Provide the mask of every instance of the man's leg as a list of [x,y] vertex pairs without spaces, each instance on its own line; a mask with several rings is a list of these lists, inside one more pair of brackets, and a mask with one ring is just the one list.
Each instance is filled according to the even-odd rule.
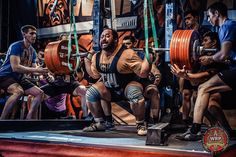
[[81,100],[81,106],[83,111],[83,115],[84,117],[88,116],[88,109],[86,103],[86,99],[85,94],[86,96],[86,90],[87,90],[85,86],[84,85],[80,85],[73,91],[72,95],[73,93],[73,96],[80,96]]
[[128,99],[131,106],[131,108],[136,119],[137,129],[137,134],[142,136],[147,134],[147,130],[144,124],[145,114],[145,100],[143,94],[143,88],[141,84],[137,82],[133,81],[132,82],[128,84],[125,90],[125,95]]
[[[106,127],[104,119],[104,112],[101,104],[101,100],[103,99],[108,102],[110,102],[111,98],[111,94],[110,93],[107,89],[102,82],[97,82],[88,89],[86,93],[86,99],[87,105],[94,118],[95,123],[90,126],[83,129],[83,131],[87,132],[98,131],[105,131],[106,129]],[[107,110],[106,108],[105,110]]]
[[101,100],[101,105],[104,113],[106,124],[107,129],[110,130],[114,130],[115,128],[115,127],[112,116],[111,103],[110,101]]
[[13,83],[15,84],[10,85],[7,90],[7,91],[10,95],[10,96],[7,100],[4,106],[0,119],[7,119],[9,118],[9,114],[10,114],[14,106],[21,97],[22,95],[23,97],[24,92],[22,88],[18,83]]
[[204,112],[208,106],[210,95],[215,93],[228,91],[233,90],[221,80],[218,75],[216,75],[214,76],[206,82],[204,83],[199,86],[198,91],[197,97],[194,109],[194,118],[193,122],[196,123],[201,124],[203,118]]
[[218,122],[218,124],[217,123],[213,125],[218,125],[219,125],[225,129],[229,133],[233,132],[232,131],[232,130],[226,118],[222,108],[221,107],[221,97],[220,93],[215,93],[210,96],[208,110],[213,117],[215,117],[216,122]]
[[191,106],[191,101],[192,91],[189,89],[183,89],[183,93],[182,94],[183,98],[182,105],[182,117],[183,121],[185,121],[188,125],[189,121],[189,117]]
[[150,99],[151,102],[150,113],[153,120],[154,125],[155,124],[158,123],[159,118],[160,104],[160,95],[158,90],[156,86],[157,85],[152,84],[148,86],[145,89],[144,96],[149,99]]
[[28,113],[26,119],[37,119],[37,111],[40,104],[42,102],[44,93],[39,87],[35,86],[30,88],[26,90],[25,89],[25,94],[28,95],[32,95],[34,97],[32,101],[31,100],[31,105]]
[[176,137],[177,138],[181,140],[199,140],[199,136],[198,136],[201,130],[201,125],[204,113],[208,106],[210,95],[210,94],[226,91],[233,90],[221,80],[217,74],[210,79],[204,83],[200,85],[198,89],[198,93],[194,109],[194,115],[193,124],[190,130],[181,135]]

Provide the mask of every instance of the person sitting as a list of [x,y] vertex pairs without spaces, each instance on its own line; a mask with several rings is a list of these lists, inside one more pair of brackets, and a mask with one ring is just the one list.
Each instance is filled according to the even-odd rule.
[[[191,125],[192,123],[192,117],[190,116],[191,106],[191,98],[193,99],[193,103],[195,101],[196,97],[197,86],[192,85],[189,80],[183,79],[184,78],[179,78],[179,83],[182,95],[182,119],[185,123],[187,125]],[[200,42],[203,42],[203,37],[205,33],[210,32],[210,29],[201,25],[199,18],[199,13],[195,10],[189,10],[184,12],[184,17],[185,29],[189,30],[193,30],[199,32]],[[196,73],[199,69],[199,65],[195,65],[192,71]]]

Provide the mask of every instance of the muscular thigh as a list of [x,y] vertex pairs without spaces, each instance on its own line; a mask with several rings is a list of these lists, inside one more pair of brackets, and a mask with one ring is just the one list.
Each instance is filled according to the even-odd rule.
[[125,97],[129,99],[129,97],[132,92],[132,91],[136,91],[136,95],[138,91],[138,94],[143,93],[143,87],[141,83],[134,81],[130,81],[132,82],[128,83],[125,89],[125,92],[124,93]]
[[223,92],[227,91],[232,90],[231,87],[230,87],[225,83],[224,82],[218,75],[215,75],[207,81],[202,84],[199,86],[199,90],[203,90],[202,89],[206,92],[210,93]]
[[25,94],[28,95],[36,96],[43,93],[43,92],[39,87],[35,86],[34,86],[30,88],[26,90],[25,89]]
[[136,81],[130,81],[132,82],[128,83],[125,89],[126,92],[127,88],[132,86],[139,87],[141,91],[142,90],[143,92],[143,85],[140,83]]

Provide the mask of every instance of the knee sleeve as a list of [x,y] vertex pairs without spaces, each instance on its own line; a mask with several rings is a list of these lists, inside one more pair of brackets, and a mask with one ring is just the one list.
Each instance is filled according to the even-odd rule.
[[140,99],[141,100],[145,98],[144,97],[142,93],[142,89],[139,87],[133,86],[129,86],[131,87],[128,87],[126,92],[126,96],[128,99],[130,103],[138,103]]
[[86,92],[86,100],[90,102],[95,102],[100,101],[101,97],[100,93],[99,92],[95,87],[91,86]]

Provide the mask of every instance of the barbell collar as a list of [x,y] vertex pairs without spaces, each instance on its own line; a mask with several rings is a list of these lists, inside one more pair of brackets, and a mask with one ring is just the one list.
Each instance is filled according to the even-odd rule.
[[170,51],[170,48],[151,48],[155,51]]
[[[85,53],[73,54],[70,55],[71,57],[75,57],[79,56],[82,57],[82,58],[87,56],[88,54],[86,51]],[[69,55],[67,54],[60,52],[59,54],[61,58],[67,57]]]
[[[168,48],[149,48],[155,51],[170,51],[170,49]],[[142,48],[133,48],[134,51],[144,51],[144,49]]]

